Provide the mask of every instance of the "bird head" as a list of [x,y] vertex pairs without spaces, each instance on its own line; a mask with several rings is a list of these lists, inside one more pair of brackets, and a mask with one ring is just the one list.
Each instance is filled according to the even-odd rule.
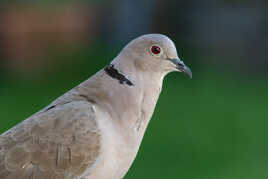
[[144,35],[137,38],[133,40],[123,49],[119,55],[120,58],[122,55],[125,62],[119,62],[122,63],[129,63],[135,66],[136,70],[139,71],[148,72],[152,74],[155,73],[166,74],[173,71],[181,72],[185,73],[188,77],[192,78],[192,73],[189,67],[185,65],[183,61],[181,61],[179,57],[175,46],[172,40],[170,40],[167,36],[159,34],[147,34],[149,35]]

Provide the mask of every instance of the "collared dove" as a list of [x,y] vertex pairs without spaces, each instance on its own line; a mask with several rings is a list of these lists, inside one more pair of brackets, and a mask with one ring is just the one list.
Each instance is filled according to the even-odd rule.
[[176,71],[183,72],[190,77],[192,76],[190,69],[179,59],[177,53],[174,43],[166,36],[159,34],[149,34],[137,38],[130,42],[109,65],[84,82],[57,99],[45,108],[11,129],[0,136],[0,179],[119,179],[123,178],[130,167],[137,153],[147,126],[153,113],[158,98],[161,91],[162,81],[165,75],[172,71]]

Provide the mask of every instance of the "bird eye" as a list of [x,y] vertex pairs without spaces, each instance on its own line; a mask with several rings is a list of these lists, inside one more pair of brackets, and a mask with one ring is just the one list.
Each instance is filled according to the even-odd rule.
[[161,50],[162,49],[158,46],[155,45],[151,47],[151,52],[156,55],[159,54],[160,54]]

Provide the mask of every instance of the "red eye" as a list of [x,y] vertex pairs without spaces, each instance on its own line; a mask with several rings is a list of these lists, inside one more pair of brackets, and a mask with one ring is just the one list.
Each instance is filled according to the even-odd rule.
[[154,54],[159,54],[161,51],[160,47],[156,46],[152,46],[151,48],[151,52]]

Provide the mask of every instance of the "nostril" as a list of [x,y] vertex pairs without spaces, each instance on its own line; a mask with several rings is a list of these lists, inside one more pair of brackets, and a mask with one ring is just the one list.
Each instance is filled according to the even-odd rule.
[[185,66],[183,61],[180,61],[178,64],[178,66],[182,67]]

